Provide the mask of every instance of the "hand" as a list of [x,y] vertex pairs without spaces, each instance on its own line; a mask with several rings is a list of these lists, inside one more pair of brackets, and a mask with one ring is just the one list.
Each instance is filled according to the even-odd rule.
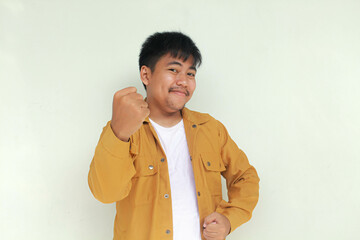
[[203,226],[204,228],[203,232],[203,236],[208,240],[224,240],[229,233],[231,228],[230,221],[225,216],[219,213],[215,212],[213,212],[205,218]]
[[144,120],[150,113],[148,105],[143,99],[142,95],[138,93],[136,87],[129,87],[118,91],[114,94],[113,103],[113,110],[112,114],[111,127],[114,133],[120,140],[124,141],[128,141],[131,135],[137,131],[141,126]]

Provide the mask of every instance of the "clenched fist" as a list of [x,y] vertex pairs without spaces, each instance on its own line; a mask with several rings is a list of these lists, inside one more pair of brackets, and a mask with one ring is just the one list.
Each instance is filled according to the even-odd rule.
[[114,94],[113,103],[113,109],[112,114],[111,127],[114,133],[120,140],[124,141],[128,141],[131,135],[137,131],[141,126],[144,120],[150,113],[148,105],[143,99],[142,95],[138,93],[136,87],[129,87],[118,91]]
[[226,238],[226,237],[229,233],[231,229],[231,225],[230,222],[227,217],[219,213],[215,212],[213,212],[204,219],[203,229],[203,236],[208,240],[222,240]]

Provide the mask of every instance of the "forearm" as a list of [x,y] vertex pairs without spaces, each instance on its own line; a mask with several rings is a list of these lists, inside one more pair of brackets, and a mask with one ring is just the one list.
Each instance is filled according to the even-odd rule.
[[222,174],[226,180],[229,200],[228,202],[222,201],[218,206],[216,211],[226,216],[231,223],[231,231],[234,231],[237,227],[251,219],[253,209],[254,209],[258,201],[259,195],[259,177],[254,167],[250,164],[246,155],[236,144],[230,137],[225,128],[221,125],[221,130],[220,134],[222,142],[222,147],[221,156],[227,169]]
[[135,170],[132,158],[129,152],[130,142],[123,142],[114,135],[110,126],[110,122],[104,127],[104,128],[97,146],[95,150],[95,153],[91,163],[88,178],[88,184],[95,198],[104,203],[109,203],[121,200],[128,195],[131,187],[131,178],[135,175]]
[[233,182],[228,182],[228,202],[222,200],[218,206],[216,212],[220,213],[227,217],[231,224],[231,231],[235,230],[238,227],[244,223],[250,220],[253,211],[258,201],[259,195],[259,178],[256,171],[252,166],[242,174],[235,178]]

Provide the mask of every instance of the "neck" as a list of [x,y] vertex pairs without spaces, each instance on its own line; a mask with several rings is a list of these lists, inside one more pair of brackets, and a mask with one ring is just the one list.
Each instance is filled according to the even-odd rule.
[[182,118],[181,111],[171,112],[165,112],[151,106],[151,104],[149,104],[150,113],[149,118],[150,118],[155,122],[160,125],[164,127],[171,127],[175,125],[180,122]]
[[164,127],[171,127],[175,125],[180,122],[182,118],[181,113],[180,111],[179,111],[175,113],[165,113],[157,112],[152,109],[149,106],[150,112],[149,118],[150,118],[155,122],[160,125]]

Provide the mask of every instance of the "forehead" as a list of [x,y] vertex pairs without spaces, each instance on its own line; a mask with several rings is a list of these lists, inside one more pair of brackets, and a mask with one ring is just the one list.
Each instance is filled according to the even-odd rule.
[[155,66],[155,70],[156,68],[156,66],[165,66],[173,62],[178,62],[182,64],[183,66],[190,67],[194,67],[194,60],[193,56],[190,55],[185,62],[184,59],[179,57],[174,57],[169,53],[159,58],[159,59]]

